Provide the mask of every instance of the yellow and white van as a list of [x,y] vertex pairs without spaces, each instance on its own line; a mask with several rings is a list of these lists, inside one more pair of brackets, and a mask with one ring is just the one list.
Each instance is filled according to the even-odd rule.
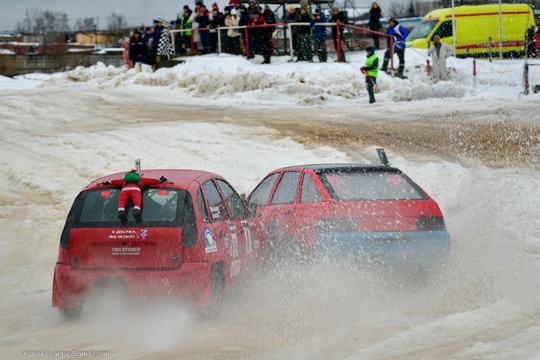
[[[471,55],[476,56],[485,56],[489,53],[490,41],[494,53],[498,53],[501,39],[499,28],[499,4],[490,5],[462,6],[454,8],[456,27],[456,56],[463,56]],[[525,33],[528,28],[535,25],[533,10],[526,4],[502,4],[502,37],[503,53],[508,56],[523,53],[525,49]],[[407,47],[428,49],[428,42],[433,40],[434,35],[439,35],[442,42],[452,45],[453,41],[452,22],[452,7],[431,11],[413,29],[407,37]]]

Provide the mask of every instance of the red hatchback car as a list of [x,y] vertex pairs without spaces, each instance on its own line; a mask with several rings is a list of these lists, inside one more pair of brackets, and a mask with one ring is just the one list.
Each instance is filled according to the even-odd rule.
[[247,204],[223,177],[208,172],[192,170],[145,170],[141,181],[152,185],[142,186],[140,210],[133,213],[133,204],[129,201],[119,219],[119,198],[122,191],[124,173],[117,173],[97,179],[84,188],[76,198],[69,212],[60,240],[59,252],[54,273],[52,292],[52,305],[69,317],[77,317],[81,312],[85,301],[95,287],[120,286],[125,290],[130,298],[145,299],[171,295],[186,299],[189,304],[207,309],[218,307],[224,290],[245,281],[247,277],[260,267],[266,234],[259,222],[250,217]]
[[249,204],[266,226],[269,236],[268,255],[282,255],[292,251],[305,255],[321,254],[327,256],[352,256],[366,261],[391,265],[432,265],[445,259],[450,251],[450,239],[440,207],[428,194],[399,169],[389,166],[386,159],[386,165],[342,164],[317,164],[286,167],[272,171],[261,181],[248,197]]

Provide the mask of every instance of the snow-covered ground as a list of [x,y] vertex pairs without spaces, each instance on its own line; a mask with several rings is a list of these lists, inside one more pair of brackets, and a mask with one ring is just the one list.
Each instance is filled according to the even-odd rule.
[[[523,95],[522,81],[524,61],[477,61],[478,76],[473,79],[473,60],[448,59],[453,80],[431,84],[425,72],[425,53],[407,50],[407,81],[380,74],[376,105],[369,105],[363,79],[358,69],[365,62],[365,52],[347,54],[350,63],[295,63],[275,57],[270,65],[260,65],[261,59],[247,60],[230,55],[211,55],[184,59],[187,63],[153,73],[147,68],[142,72],[98,65],[53,75],[33,74],[11,79],[0,77],[0,164],[4,174],[0,179],[0,293],[0,346],[3,358],[19,359],[38,352],[69,351],[108,351],[113,359],[476,359],[540,359],[540,235],[540,173],[537,166],[488,167],[480,161],[455,161],[468,154],[456,154],[449,159],[396,147],[387,151],[392,164],[403,169],[440,203],[455,247],[449,267],[435,284],[414,291],[389,279],[338,264],[285,269],[257,277],[249,286],[231,295],[221,318],[201,323],[175,304],[152,304],[145,308],[133,307],[112,298],[89,306],[79,321],[65,323],[50,305],[52,276],[61,230],[71,202],[82,187],[99,176],[132,168],[133,160],[141,157],[143,168],[199,168],[224,175],[241,192],[248,193],[267,172],[277,167],[301,163],[350,161],[375,162],[376,140],[358,151],[321,139],[298,142],[296,134],[275,130],[274,124],[331,122],[347,136],[346,126],[396,123],[405,129],[418,120],[434,126],[450,118],[457,128],[466,123],[484,124],[517,123],[530,128],[538,127],[540,94]],[[532,66],[531,84],[540,83],[540,67]],[[537,145],[539,139],[516,139]]]

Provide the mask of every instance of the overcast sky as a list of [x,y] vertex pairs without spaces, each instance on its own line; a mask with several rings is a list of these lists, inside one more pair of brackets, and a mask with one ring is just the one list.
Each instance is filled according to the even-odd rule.
[[[119,15],[123,15],[129,25],[151,25],[153,19],[158,17],[168,20],[173,20],[186,4],[192,8],[196,0],[20,0],[16,1],[10,0],[0,0],[0,31],[13,31],[19,22],[23,20],[27,9],[32,8],[56,12],[61,11],[67,14],[69,21],[69,26],[73,28],[78,18],[97,17],[98,28],[104,29],[108,23],[107,19],[113,12]],[[228,4],[228,0],[205,0],[206,5],[210,6],[213,2],[217,2],[221,9]],[[373,0],[354,0],[358,7],[369,7]],[[397,0],[384,0],[378,2],[383,5]],[[300,1],[291,1],[292,5]],[[344,1],[338,1],[339,5]]]

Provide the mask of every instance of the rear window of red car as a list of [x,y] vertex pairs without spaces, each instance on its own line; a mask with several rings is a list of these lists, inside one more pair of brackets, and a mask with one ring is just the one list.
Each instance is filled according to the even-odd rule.
[[410,180],[401,173],[397,172],[350,170],[345,171],[327,171],[317,174],[329,193],[334,199],[342,201],[375,200],[419,200],[428,199],[427,195]]
[[[147,225],[150,224],[164,226],[182,226],[177,222],[183,217],[179,215],[186,211],[193,211],[193,209],[184,209],[185,205],[186,192],[181,190],[165,188],[160,189],[154,188],[143,190],[142,199],[142,206],[143,220]],[[121,189],[116,188],[108,188],[110,189],[93,190],[82,193],[81,202],[77,204],[76,223],[82,224],[86,227],[96,227],[105,226],[109,223],[117,225],[119,221],[118,215],[118,197]]]

